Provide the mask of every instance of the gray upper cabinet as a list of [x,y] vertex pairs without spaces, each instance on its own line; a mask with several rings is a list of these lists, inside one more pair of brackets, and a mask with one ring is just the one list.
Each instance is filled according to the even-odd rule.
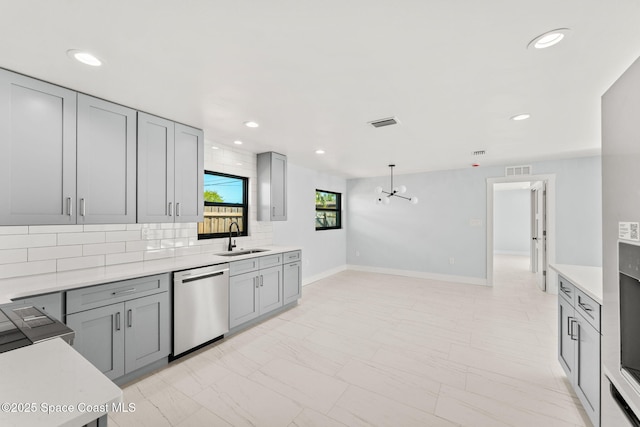
[[144,113],[138,112],[138,119],[138,223],[173,222],[174,208],[174,149],[175,145],[174,122]]
[[0,69],[0,201],[0,224],[7,225],[52,224],[76,224],[75,200],[76,192],[76,92]]
[[202,130],[175,123],[175,184],[176,222],[198,222],[203,220],[204,202],[203,198],[204,192],[203,188],[204,184],[204,136]]
[[196,222],[203,219],[204,140],[202,131],[161,118],[138,112],[138,223],[175,222]]
[[258,214],[257,216],[259,221],[278,221],[287,220],[287,159],[284,155],[273,152],[259,153],[257,157],[258,203]]
[[136,223],[136,110],[78,93],[77,132],[77,223],[82,224],[109,223]]

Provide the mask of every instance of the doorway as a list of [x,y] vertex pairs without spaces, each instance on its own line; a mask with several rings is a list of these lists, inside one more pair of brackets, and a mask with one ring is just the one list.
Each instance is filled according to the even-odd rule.
[[[502,263],[505,256],[517,257],[521,260],[526,259],[529,271],[535,274],[535,282],[539,289],[546,292],[549,279],[548,273],[548,264],[555,261],[555,175],[529,175],[512,177],[487,178],[487,285],[493,286],[494,280],[495,259],[498,255]],[[506,217],[510,223],[515,219],[507,217],[497,212],[494,202],[502,200],[501,196],[496,197],[496,189],[519,189],[519,206],[512,214],[518,216],[519,226],[518,232],[510,231],[506,233],[511,241],[510,246],[505,244],[494,232],[503,228]]]

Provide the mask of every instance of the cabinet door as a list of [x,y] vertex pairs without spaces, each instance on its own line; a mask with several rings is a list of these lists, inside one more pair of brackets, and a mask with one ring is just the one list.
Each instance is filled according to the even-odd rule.
[[283,303],[286,304],[290,303],[300,298],[301,294],[301,262],[294,262],[296,263],[284,264],[283,267]]
[[575,387],[576,393],[580,399],[586,412],[594,425],[598,427],[600,419],[600,335],[597,330],[579,315],[577,316],[576,331],[578,340],[576,342]]
[[0,69],[0,225],[70,224],[75,224],[76,170],[76,93],[66,89]]
[[282,267],[279,265],[266,269],[260,270],[260,295],[259,299],[260,305],[260,314],[263,314],[283,306],[283,290],[282,286],[283,282],[282,277]]
[[558,297],[558,355],[558,359],[566,374],[570,381],[573,382],[574,375],[575,355],[576,326],[575,316],[573,307],[563,297]]
[[286,156],[277,153],[273,153],[271,163],[271,220],[287,220],[287,201],[286,197],[287,187],[287,160]]
[[125,302],[124,324],[125,334],[125,373],[131,372],[169,355],[170,351],[170,321],[168,292],[143,297]]
[[123,316],[124,304],[120,303],[102,307],[78,313],[67,315],[67,326],[74,330],[75,334],[73,347],[111,380],[124,375],[125,325]]
[[175,139],[173,122],[138,111],[138,150],[137,163],[138,167],[137,222],[142,223],[173,222],[175,205],[174,198],[174,145]]
[[203,198],[204,162],[203,158],[204,152],[204,140],[203,131],[180,124],[175,124],[175,184],[176,222],[198,222],[203,220],[204,202]]
[[77,133],[77,161],[78,167],[77,202],[78,223],[88,224],[103,223],[136,223],[136,112],[128,108],[79,93],[78,98]]
[[259,307],[259,274],[252,272],[231,277],[229,285],[229,327],[232,328],[255,318],[260,314]]

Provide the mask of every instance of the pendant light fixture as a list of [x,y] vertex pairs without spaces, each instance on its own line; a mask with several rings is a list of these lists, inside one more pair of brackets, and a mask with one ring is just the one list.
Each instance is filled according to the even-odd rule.
[[389,164],[391,174],[390,185],[391,191],[387,191],[383,190],[383,188],[379,186],[375,188],[375,193],[378,195],[376,201],[377,204],[390,204],[392,197],[398,197],[409,201],[413,204],[418,204],[418,198],[414,196],[410,197],[402,196],[407,190],[405,186],[401,185],[397,187],[394,187],[393,180],[393,168],[396,166],[393,164]]

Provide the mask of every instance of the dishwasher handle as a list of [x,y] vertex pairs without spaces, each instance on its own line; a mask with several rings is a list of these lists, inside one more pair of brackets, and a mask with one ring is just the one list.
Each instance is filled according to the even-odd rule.
[[205,273],[193,276],[187,276],[186,278],[182,279],[182,283],[186,283],[190,282],[204,279],[223,275],[230,270],[228,269],[222,269],[224,270],[220,270],[213,272]]

